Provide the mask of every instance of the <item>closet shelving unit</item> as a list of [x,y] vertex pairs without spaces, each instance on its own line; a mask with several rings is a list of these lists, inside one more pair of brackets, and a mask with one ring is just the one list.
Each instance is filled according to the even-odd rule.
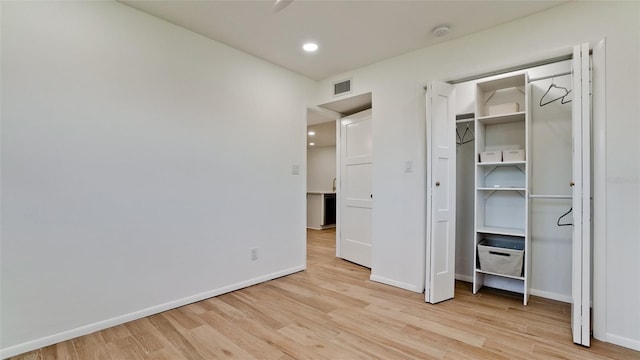
[[[529,294],[530,254],[529,220],[530,216],[529,196],[530,168],[527,158],[530,153],[530,133],[528,83],[527,73],[515,74],[476,83],[476,94],[475,149],[477,156],[475,163],[475,223],[473,289],[475,295],[483,286],[498,287],[523,294],[523,304],[527,304]],[[478,244],[485,239],[508,240],[519,243],[524,248],[523,261],[523,270],[520,276],[513,276],[481,270],[478,255]],[[520,161],[507,161],[481,162],[479,154],[486,151],[503,151],[506,150],[525,150],[525,159]],[[518,103],[518,109],[506,104]]]

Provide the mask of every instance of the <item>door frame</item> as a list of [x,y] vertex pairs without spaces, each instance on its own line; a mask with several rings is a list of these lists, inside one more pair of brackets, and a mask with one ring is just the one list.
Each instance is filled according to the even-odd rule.
[[336,132],[336,192],[335,190],[336,198],[336,242],[335,251],[336,257],[341,258],[341,237],[340,235],[342,227],[342,218],[341,214],[342,200],[341,182],[342,177],[341,170],[341,165],[342,151],[341,140],[342,136],[341,131],[342,116],[335,120]]
[[593,338],[607,342],[606,314],[606,240],[607,222],[606,211],[607,197],[606,148],[606,37],[591,45],[592,53],[592,115],[592,173],[593,179],[592,190],[593,200],[592,259],[592,319]]

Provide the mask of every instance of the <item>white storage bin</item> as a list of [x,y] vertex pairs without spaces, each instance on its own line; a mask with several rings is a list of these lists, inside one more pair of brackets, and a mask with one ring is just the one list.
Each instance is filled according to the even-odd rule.
[[525,151],[523,150],[503,150],[502,152],[503,160],[504,162],[523,161],[525,160]]
[[498,150],[496,151],[489,151],[481,152],[480,155],[480,162],[484,163],[489,162],[501,162],[502,160],[502,151]]
[[523,273],[524,241],[505,239],[484,239],[478,245],[478,255],[480,270],[500,274],[517,277],[521,277]]
[[489,117],[490,116],[506,114],[514,113],[519,111],[519,105],[516,101],[511,103],[507,103],[492,105],[488,105],[487,107]]

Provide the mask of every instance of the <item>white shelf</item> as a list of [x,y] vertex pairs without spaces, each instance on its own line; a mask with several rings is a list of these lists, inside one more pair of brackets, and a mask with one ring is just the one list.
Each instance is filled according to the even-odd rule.
[[521,165],[525,165],[527,161],[510,161],[506,162],[502,161],[503,162],[478,162],[477,165],[480,166],[508,166]]
[[492,80],[477,83],[478,85],[484,92],[488,92],[500,90],[508,88],[525,86],[526,82],[526,75],[523,73],[514,76],[502,77]]
[[486,271],[479,269],[475,269],[476,272],[490,275],[503,277],[512,279],[524,281],[526,279],[523,277],[519,277],[513,276],[497,273]]
[[479,187],[481,188],[477,188],[477,190],[482,191],[525,191],[526,189],[527,188],[519,187]]
[[[529,204],[530,170],[527,159],[520,161],[508,161],[480,162],[478,157],[475,162],[475,219],[474,262],[478,259],[477,243],[484,238],[512,237],[524,245],[523,262],[524,276],[513,276],[480,270],[478,264],[474,263],[473,292],[477,293],[485,284],[507,289],[511,286],[505,283],[522,281],[523,303],[527,304],[530,288],[531,245],[528,231],[530,208]],[[530,123],[526,109],[530,108],[526,72],[513,75],[496,77],[489,80],[478,82],[476,87],[475,110],[476,117],[475,128],[475,153],[479,154],[484,151],[518,149],[524,150],[526,155],[530,155]],[[520,111],[496,115],[486,115],[497,108],[511,108],[516,102]]]
[[477,118],[477,122],[487,125],[495,124],[499,124],[524,121],[526,116],[524,111],[519,112],[511,113],[506,114],[494,115],[479,117]]
[[521,237],[524,237],[526,234],[524,229],[511,228],[491,227],[478,227],[476,232],[485,234],[502,235]]

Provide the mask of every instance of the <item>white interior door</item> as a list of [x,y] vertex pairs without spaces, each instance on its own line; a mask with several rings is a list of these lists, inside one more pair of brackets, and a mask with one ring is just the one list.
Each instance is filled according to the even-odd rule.
[[426,127],[427,149],[427,204],[426,249],[426,269],[425,302],[435,303],[454,298],[455,276],[455,270],[456,170],[455,99],[454,86],[441,82],[432,82],[428,88],[426,101],[427,105],[426,109],[427,119]]
[[573,89],[574,93],[572,110],[573,154],[573,165],[572,196],[573,216],[572,295],[572,330],[574,343],[590,347],[590,323],[591,261],[591,130],[590,69],[589,44],[584,44],[574,47],[573,58]]
[[372,111],[369,109],[342,119],[340,134],[340,189],[339,193],[340,213],[339,231],[340,245],[339,257],[366,267],[371,267],[371,232],[373,195],[372,190]]

